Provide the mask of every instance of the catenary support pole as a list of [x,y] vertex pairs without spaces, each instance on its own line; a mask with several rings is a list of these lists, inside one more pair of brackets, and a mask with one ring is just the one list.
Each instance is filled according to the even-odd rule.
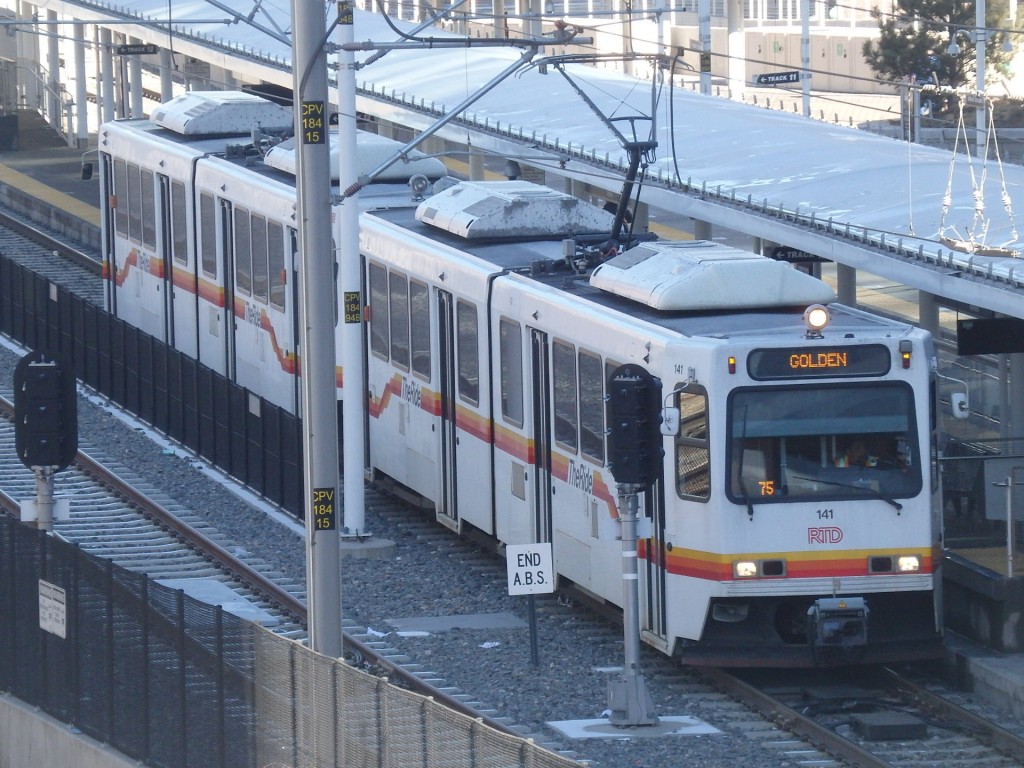
[[300,351],[304,476],[304,504],[306,527],[308,625],[311,649],[333,658],[342,654],[339,535],[337,517],[338,459],[337,401],[334,322],[335,261],[331,243],[331,198],[328,135],[326,52],[323,47],[326,30],[323,3],[306,0],[293,0],[293,79],[294,83],[299,235]]

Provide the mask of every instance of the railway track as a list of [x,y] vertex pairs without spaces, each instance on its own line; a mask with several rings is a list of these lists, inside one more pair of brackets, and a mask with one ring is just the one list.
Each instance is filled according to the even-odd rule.
[[772,721],[846,765],[856,768],[907,768],[926,765],[932,768],[956,768],[969,765],[990,768],[1011,768],[1024,764],[1024,739],[1019,733],[1019,723],[1008,722],[1005,715],[990,708],[985,712],[977,703],[963,704],[954,700],[964,698],[936,679],[922,676],[920,670],[901,671],[893,668],[867,667],[853,672],[838,670],[824,679],[821,673],[799,685],[791,679],[781,682],[768,678],[753,682],[759,675],[736,675],[720,670],[703,670],[704,675]]

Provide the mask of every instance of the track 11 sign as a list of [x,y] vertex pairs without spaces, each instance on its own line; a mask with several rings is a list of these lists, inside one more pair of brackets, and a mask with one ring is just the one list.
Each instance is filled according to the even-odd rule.
[[542,594],[553,592],[555,582],[552,565],[552,550],[550,542],[506,546],[506,554],[509,595]]
[[773,85],[797,83],[800,81],[800,71],[789,71],[785,72],[768,73],[755,76],[755,85]]

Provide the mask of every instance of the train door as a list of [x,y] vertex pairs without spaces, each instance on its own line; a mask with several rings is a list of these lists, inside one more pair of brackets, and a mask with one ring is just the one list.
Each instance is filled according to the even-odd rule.
[[454,526],[458,527],[458,496],[457,491],[458,477],[455,446],[457,438],[456,419],[456,375],[454,303],[452,295],[448,291],[438,290],[436,297],[437,301],[439,368],[439,439],[440,467],[441,476],[438,514],[443,516]]
[[161,275],[163,299],[163,331],[161,339],[171,347],[175,347],[174,322],[173,287],[172,234],[170,181],[165,174],[157,174],[158,185],[157,192],[157,210],[159,218],[159,229],[157,233],[157,257],[161,263]]
[[482,315],[483,303],[455,298],[445,290],[435,290],[435,303],[438,319],[437,345],[439,362],[438,395],[439,401],[437,427],[440,431],[437,443],[437,461],[440,478],[435,490],[439,498],[437,517],[439,521],[458,531],[467,523],[486,533],[494,533],[491,416],[489,409],[489,380],[486,363],[489,350],[485,342],[486,325]]
[[231,307],[230,274],[225,274],[225,249],[225,245],[230,246],[230,209],[224,214],[221,207],[231,208],[228,204],[219,202],[212,193],[202,192],[199,199],[199,231],[197,260],[199,264],[198,277],[198,327],[199,361],[216,372],[224,375],[228,374],[227,353],[233,322],[229,313]]
[[235,342],[236,327],[234,313],[235,298],[234,263],[235,259],[234,248],[233,213],[232,204],[226,200],[219,200],[218,252],[221,258],[219,268],[223,275],[223,306],[222,310],[223,328],[223,356],[224,362],[223,375],[234,381],[236,377]]
[[534,542],[552,542],[552,528],[551,509],[552,497],[551,452],[549,341],[547,333],[534,329],[530,329],[532,400],[533,421],[532,428],[534,484],[533,493],[535,502],[534,511]]
[[646,548],[648,554],[640,560],[640,580],[641,630],[661,639],[666,638],[666,582],[664,565],[666,561],[665,536],[665,513],[664,482],[658,482],[644,494],[644,508],[641,513],[649,517],[652,523],[650,537],[639,543],[641,548]]
[[166,271],[171,320],[169,341],[177,349],[192,358],[197,355],[196,329],[196,300],[195,271],[190,262],[187,194],[185,183],[171,179],[169,186],[170,207],[168,220],[170,227],[166,245],[170,251],[169,261]]
[[115,206],[116,192],[113,162],[110,154],[100,153],[101,162],[102,206],[102,254],[104,285],[104,306],[106,310],[116,316],[117,312],[115,284],[116,270],[114,238],[115,230]]
[[[288,264],[281,269],[286,276],[283,289],[287,290],[290,285],[290,294],[286,300],[290,301],[289,322],[292,334],[292,348],[295,352],[296,361],[301,360],[300,347],[301,327],[298,271],[298,231],[290,226],[287,231]],[[292,378],[293,390],[293,413],[298,413],[301,406],[301,379],[297,362]],[[364,406],[364,434],[367,441],[369,433],[369,416]],[[363,365],[363,393],[368,391],[368,378],[367,366]],[[367,444],[364,455],[369,458],[369,450]],[[341,360],[341,355],[337,353],[337,359]],[[366,295],[365,285],[362,294]]]

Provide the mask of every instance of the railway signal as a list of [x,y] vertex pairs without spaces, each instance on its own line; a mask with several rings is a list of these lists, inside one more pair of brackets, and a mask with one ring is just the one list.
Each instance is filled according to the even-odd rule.
[[633,485],[649,486],[661,475],[662,437],[659,427],[661,419],[661,382],[639,365],[627,364],[618,367],[609,377],[607,398],[608,446],[610,469],[617,483]]
[[77,416],[76,383],[73,373],[54,356],[44,352],[32,352],[21,359],[14,372],[15,430],[16,453],[27,468],[44,467],[56,472],[66,468],[73,460],[77,452]]
[[14,377],[15,429],[15,450],[21,462],[35,473],[37,494],[35,508],[38,529],[51,531],[54,514],[53,475],[70,465],[77,453],[78,444],[76,380],[72,371],[59,357],[45,352],[35,351],[24,356],[15,368]]

